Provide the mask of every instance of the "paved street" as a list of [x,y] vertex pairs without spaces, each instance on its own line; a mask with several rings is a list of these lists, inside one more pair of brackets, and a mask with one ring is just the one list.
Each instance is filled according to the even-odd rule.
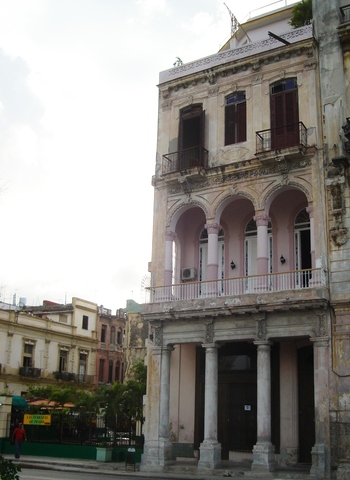
[[[84,473],[68,471],[59,471],[23,468],[20,474],[20,480],[91,480],[98,477],[98,480],[111,480],[111,473],[98,472]],[[142,473],[136,472],[135,473],[130,471],[126,474],[113,472],[113,477],[119,480],[128,480],[144,478],[151,479],[153,475],[145,477]],[[234,476],[235,480],[252,480],[254,478],[245,476],[241,477]],[[179,475],[177,478],[183,480],[193,480],[194,476],[187,477],[183,475]],[[155,477],[160,480],[168,480],[169,476],[165,475]],[[203,480],[209,478],[198,476],[195,480]],[[170,477],[174,480],[174,474]],[[219,477],[211,477],[215,480]],[[255,476],[255,480],[257,480]]]

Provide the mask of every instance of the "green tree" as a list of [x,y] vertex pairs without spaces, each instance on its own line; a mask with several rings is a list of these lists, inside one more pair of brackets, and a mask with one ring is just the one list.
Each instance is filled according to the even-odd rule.
[[1,480],[19,480],[19,477],[20,478],[18,474],[21,470],[21,468],[13,463],[11,460],[7,460],[3,458],[4,457],[0,455],[0,476]]
[[291,21],[288,23],[295,28],[298,28],[311,23],[312,17],[312,0],[302,0],[294,6],[292,10],[292,14]]

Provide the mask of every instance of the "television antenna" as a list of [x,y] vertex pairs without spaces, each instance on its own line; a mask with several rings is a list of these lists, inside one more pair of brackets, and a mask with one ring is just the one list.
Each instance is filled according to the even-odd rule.
[[241,28],[246,37],[248,38],[249,42],[251,42],[251,40],[248,35],[245,31],[242,26],[238,21],[237,19],[233,13],[226,4],[225,2],[224,4],[228,11],[231,19],[231,37],[237,32],[238,28]]

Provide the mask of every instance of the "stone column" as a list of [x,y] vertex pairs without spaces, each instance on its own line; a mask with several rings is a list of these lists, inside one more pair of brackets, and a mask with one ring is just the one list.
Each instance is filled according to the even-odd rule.
[[270,220],[269,216],[265,215],[261,215],[253,216],[257,226],[257,274],[268,274],[268,224]]
[[11,412],[12,404],[12,395],[1,395],[0,398],[0,447],[2,450],[4,440],[7,438],[10,433],[9,431],[8,416]]
[[205,227],[208,233],[208,250],[207,273],[207,280],[218,280],[218,236],[220,229],[220,225],[216,224],[206,224]]
[[197,469],[212,470],[219,467],[221,463],[221,445],[217,439],[218,411],[218,346],[214,342],[209,344],[203,344],[206,353],[205,360],[205,399],[204,422],[204,439],[200,446],[200,457]]
[[280,446],[280,456],[282,465],[288,466],[297,464],[298,460],[299,449],[298,444],[299,444],[298,405],[298,381],[297,352],[296,347],[294,342],[281,342],[280,355]]
[[164,285],[170,285],[172,284],[173,262],[173,242],[175,238],[175,233],[169,230],[165,233],[165,249],[164,272]]
[[253,459],[252,470],[256,471],[267,472],[275,470],[275,449],[271,442],[271,375],[270,352],[271,341],[263,340],[259,340],[253,343],[257,346],[257,442],[253,449]]
[[147,394],[145,414],[146,418],[145,429],[145,443],[140,470],[145,471],[163,471],[164,467],[170,464],[172,459],[172,444],[169,438],[169,409],[170,387],[170,360],[172,347],[158,345],[152,348],[148,365]]
[[[330,478],[330,436],[329,413],[329,338],[325,336],[323,337],[316,337],[311,339],[314,346],[314,390],[315,412],[315,444],[311,451],[312,459],[312,467],[309,473],[319,479],[326,479]],[[320,323],[324,317],[320,316]]]

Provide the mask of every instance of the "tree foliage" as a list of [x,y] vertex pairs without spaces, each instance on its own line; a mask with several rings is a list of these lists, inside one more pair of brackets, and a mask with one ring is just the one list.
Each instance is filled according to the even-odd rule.
[[4,457],[0,455],[0,479],[3,480],[19,480],[19,477],[20,478],[18,474],[21,470],[21,468],[13,463],[11,460],[7,460],[3,458]]
[[311,23],[312,17],[312,0],[302,0],[294,6],[292,10],[292,14],[291,21],[288,23],[295,28],[298,28]]

